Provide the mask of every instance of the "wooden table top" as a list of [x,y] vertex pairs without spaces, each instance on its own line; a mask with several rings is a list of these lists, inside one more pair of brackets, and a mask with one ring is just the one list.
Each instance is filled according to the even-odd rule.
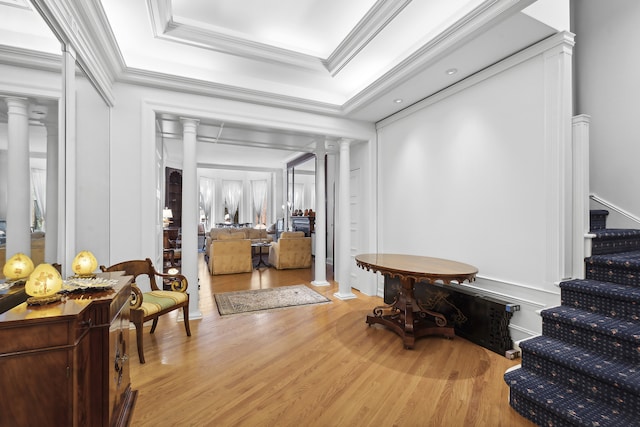
[[431,257],[400,254],[374,254],[360,254],[355,257],[357,265],[362,268],[394,277],[415,279],[417,281],[426,281],[430,283],[441,281],[447,284],[453,281],[461,283],[465,281],[473,282],[479,269],[471,265],[451,260]]

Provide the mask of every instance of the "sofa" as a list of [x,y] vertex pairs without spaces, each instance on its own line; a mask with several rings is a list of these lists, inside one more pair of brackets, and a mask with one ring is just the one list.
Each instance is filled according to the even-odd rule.
[[[252,260],[252,248],[250,244],[260,242],[271,242],[273,238],[267,234],[267,229],[241,228],[234,228],[230,227],[216,228],[211,229],[206,235],[205,254],[211,275],[229,274],[251,272],[253,267]],[[268,247],[258,248],[267,255]]]
[[283,232],[280,236],[277,242],[272,243],[269,249],[269,264],[277,269],[287,269],[310,268],[312,259],[311,252],[311,237],[305,237],[305,232],[299,231],[297,232]]

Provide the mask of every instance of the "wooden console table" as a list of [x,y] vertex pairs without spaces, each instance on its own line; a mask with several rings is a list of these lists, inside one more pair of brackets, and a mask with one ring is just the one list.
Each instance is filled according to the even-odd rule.
[[0,315],[0,387],[4,392],[0,401],[0,426],[125,426],[129,424],[138,391],[132,391],[129,372],[129,302],[131,294],[131,276],[123,276],[122,272],[101,273],[100,277],[119,280],[112,289],[69,294],[65,301],[39,306],[30,306],[24,301]]
[[448,325],[445,316],[420,305],[414,296],[414,287],[421,282],[431,283],[440,282],[447,284],[454,282],[474,281],[478,271],[476,267],[458,262],[444,259],[420,256],[393,254],[362,254],[355,257],[358,267],[380,273],[391,278],[399,278],[401,286],[395,299],[392,304],[374,307],[372,315],[367,316],[366,323],[370,325],[375,324],[381,324],[389,328],[402,338],[405,348],[409,349],[413,348],[416,338],[431,335],[441,335],[451,338],[455,336],[454,326]]

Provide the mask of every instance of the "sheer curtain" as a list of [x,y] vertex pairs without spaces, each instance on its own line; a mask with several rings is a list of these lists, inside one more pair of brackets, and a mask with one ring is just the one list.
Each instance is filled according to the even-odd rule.
[[266,224],[266,217],[264,217],[263,212],[265,208],[267,197],[267,180],[255,180],[251,182],[252,194],[253,200],[254,218],[257,218],[257,224]]
[[315,183],[312,183],[311,186],[310,198],[310,202],[308,208],[309,208],[315,211],[316,210],[315,201],[316,197],[315,188]]
[[299,183],[294,185],[294,204],[293,208],[294,210],[298,210],[303,209],[304,199],[304,184]]
[[40,215],[35,218],[35,229],[45,230],[44,220],[46,211],[46,171],[42,169],[31,168],[31,181],[37,207]]
[[200,179],[200,193],[201,209],[203,210],[205,217],[205,229],[213,228],[214,214],[214,200],[215,182],[212,178],[202,177]]
[[242,181],[230,180],[224,180],[222,187],[223,191],[223,195],[225,202],[225,206],[232,220],[234,218],[237,211],[238,211],[239,203],[242,197],[242,193],[243,187]]

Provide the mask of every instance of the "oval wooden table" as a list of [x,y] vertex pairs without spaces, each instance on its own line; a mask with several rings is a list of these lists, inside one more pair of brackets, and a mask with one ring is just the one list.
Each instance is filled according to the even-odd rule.
[[362,254],[355,257],[358,267],[385,275],[391,278],[398,278],[402,284],[395,301],[390,305],[377,306],[373,310],[373,314],[367,316],[366,323],[370,325],[378,323],[387,327],[402,337],[405,348],[409,349],[413,348],[416,338],[431,335],[442,335],[452,339],[455,335],[454,327],[447,324],[447,320],[443,314],[432,311],[419,304],[414,297],[414,287],[421,282],[433,283],[440,282],[447,284],[454,282],[461,283],[467,281],[471,282],[475,280],[478,269],[472,265],[444,259],[430,257],[398,254]]

